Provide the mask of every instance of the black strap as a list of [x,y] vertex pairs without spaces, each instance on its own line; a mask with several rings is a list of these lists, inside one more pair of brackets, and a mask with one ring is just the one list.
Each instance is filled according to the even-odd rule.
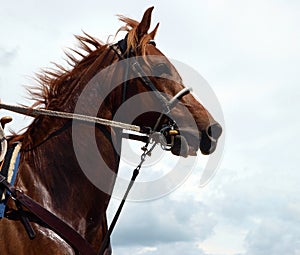
[[149,141],[149,137],[147,136],[136,135],[134,134],[122,133],[122,138],[133,140],[139,141],[145,143],[147,143]]
[[52,213],[43,207],[26,195],[19,191],[13,186],[8,183],[5,177],[0,174],[0,186],[9,191],[14,199],[23,206],[25,207],[38,218],[43,222],[49,226],[49,227],[66,241],[74,248],[78,250],[81,254],[86,255],[96,255],[96,253],[88,242],[78,233],[71,227]]
[[[143,82],[146,86],[150,88],[151,91],[153,91],[163,107],[163,113],[167,114],[171,111],[170,110],[167,99],[158,91],[156,87],[152,82],[150,79],[143,70],[138,61],[134,61],[131,66],[133,70]],[[127,35],[126,37],[110,47],[117,55],[121,61],[122,60],[129,59],[129,57],[133,56],[132,55],[131,51],[127,52]],[[126,98],[127,82],[125,82],[125,83],[123,87],[123,102],[124,102]],[[129,60],[128,60],[126,64],[125,79],[126,77],[125,81],[127,81],[128,77],[129,67]]]
[[126,53],[127,49],[127,41],[128,35],[126,35],[125,38],[117,42],[117,44],[120,50],[122,55],[124,55]]
[[127,198],[128,195],[139,173],[140,167],[141,169],[141,164],[135,169],[134,169],[132,177],[130,182],[125,193],[123,198],[113,219],[108,230],[102,243],[102,245],[98,255],[103,255],[106,249],[106,248],[109,244],[110,237],[112,233],[120,215]]

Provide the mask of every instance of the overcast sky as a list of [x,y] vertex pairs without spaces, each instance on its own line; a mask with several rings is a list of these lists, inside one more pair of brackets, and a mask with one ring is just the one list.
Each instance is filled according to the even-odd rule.
[[[112,237],[114,254],[153,255],[159,254],[170,255],[300,255],[300,184],[298,134],[300,126],[299,116],[300,18],[300,2],[293,0],[247,0],[147,1],[134,0],[122,1],[39,1],[30,0],[14,2],[1,0],[0,9],[0,97],[3,102],[15,104],[19,103],[30,104],[25,98],[26,92],[23,86],[32,83],[31,77],[42,68],[50,66],[50,62],[63,63],[63,50],[76,44],[72,34],[80,34],[83,30],[106,42],[109,36],[114,34],[121,25],[115,14],[123,14],[139,20],[147,7],[154,5],[153,24],[161,23],[156,40],[158,48],[169,57],[190,65],[206,79],[217,96],[223,109],[226,126],[226,138],[223,157],[215,176],[204,188],[200,188],[201,168],[194,169],[188,180],[175,191],[168,195],[150,202],[128,202]],[[16,130],[27,125],[29,121],[14,115],[15,120],[10,127]],[[110,220],[119,200],[115,199],[108,210]],[[3,111],[0,116],[8,113]]]

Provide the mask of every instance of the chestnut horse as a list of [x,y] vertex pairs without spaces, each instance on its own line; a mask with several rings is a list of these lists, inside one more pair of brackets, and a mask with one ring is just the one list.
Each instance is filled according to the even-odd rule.
[[[107,231],[106,212],[115,180],[115,175],[108,175],[102,172],[108,168],[113,174],[118,171],[122,138],[120,129],[46,116],[37,116],[23,135],[13,137],[11,141],[22,141],[21,159],[15,185],[18,189],[68,224],[84,238],[96,252],[100,249],[103,239]],[[148,109],[160,109],[161,103],[153,93],[147,94],[150,90],[141,77],[132,77],[132,70],[124,65],[113,65],[128,57],[141,58],[141,66],[149,76],[148,78],[159,93],[169,98],[173,97],[184,88],[182,81],[175,68],[157,48],[153,40],[157,31],[158,24],[153,31],[148,33],[153,7],[145,11],[141,23],[123,16],[119,17],[126,25],[122,28],[128,32],[124,42],[125,49],[103,44],[89,35],[77,36],[82,48],[74,51],[82,57],[80,60],[69,54],[69,61],[72,66],[69,71],[58,66],[57,70],[47,70],[39,76],[40,87],[30,91],[36,100],[35,107],[65,112],[80,112],[81,114],[92,115],[96,112],[97,117],[112,120],[123,102],[144,93],[143,99],[137,98],[138,106],[143,114],[133,119],[126,117],[133,109],[126,109],[120,121],[130,120],[135,125],[152,127],[161,130],[166,120],[158,124],[159,110],[152,111]],[[37,236],[30,240],[20,220],[11,215],[16,209],[13,201],[9,200],[6,209],[6,216],[0,220],[0,253],[7,255],[28,255],[79,254],[76,250],[45,224],[29,216],[29,219]],[[199,148],[203,154],[210,154],[215,150],[222,128],[192,94],[188,93],[180,97],[180,103],[170,111],[180,126],[180,132],[189,147],[185,155],[175,150],[171,151],[178,156],[195,156]],[[101,178],[107,190],[99,189],[84,172],[74,146],[77,146],[86,164],[95,174],[95,178]],[[102,165],[98,164],[95,154],[90,149],[89,132],[93,133],[99,155],[103,158]],[[181,110],[183,105],[193,118],[195,125],[191,125],[186,118],[186,113]],[[101,79],[97,81],[97,74],[107,68],[109,69]],[[85,94],[86,87],[92,82],[97,85]],[[74,145],[74,125],[81,131],[76,134]],[[119,85],[112,89],[112,84],[118,81]],[[109,246],[104,254],[111,254]],[[80,110],[76,110],[79,101],[81,105]],[[147,56],[158,57],[148,60]],[[162,119],[171,119],[164,116]],[[100,100],[102,105],[98,106]]]

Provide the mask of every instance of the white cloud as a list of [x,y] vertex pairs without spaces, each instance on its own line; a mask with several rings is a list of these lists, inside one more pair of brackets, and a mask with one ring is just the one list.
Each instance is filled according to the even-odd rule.
[[145,254],[150,252],[154,252],[158,250],[157,249],[156,247],[143,247],[143,249],[142,247],[138,253],[139,254]]
[[[168,197],[163,198],[152,202],[140,203],[130,203],[126,205],[114,234],[113,235],[113,243],[118,246],[131,245],[129,246],[139,245],[152,246],[167,243],[188,242],[192,242],[196,240],[200,241],[211,235],[215,222],[214,218],[210,216],[205,207],[201,203],[193,201],[191,198],[184,201],[178,201],[172,200]],[[112,215],[113,208],[109,214]]]
[[127,254],[138,255],[142,253],[139,252],[145,252],[143,253],[141,254],[149,255],[163,254],[168,255],[180,254],[193,255],[208,255],[203,252],[196,244],[191,243],[187,243],[177,242],[179,243],[174,243],[171,245],[166,244],[162,244],[159,246],[148,250],[144,248],[138,246],[136,247],[117,247],[113,250],[114,254]]
[[299,237],[300,235],[299,226],[294,224],[296,222],[290,222],[287,220],[283,220],[276,218],[269,217],[271,218],[264,219],[263,221],[250,231],[246,238],[246,248],[247,250],[246,255],[262,255],[269,254],[276,255],[285,254],[298,255],[300,250],[300,242]]
[[[212,210],[215,218],[219,220],[215,228],[216,238],[208,239],[205,242],[212,245],[218,243],[218,247],[226,247],[226,243],[230,240],[224,233],[223,224],[236,228],[234,230],[245,234],[235,238],[235,248],[243,247],[241,254],[281,254],[285,252],[288,254],[297,254],[297,249],[299,249],[299,225],[300,219],[297,213],[299,209],[292,201],[298,201],[297,195],[300,191],[293,178],[299,179],[299,175],[292,170],[286,169],[282,172],[275,168],[262,167],[257,166],[252,168],[250,164],[247,169],[240,169],[235,171],[222,169],[218,174],[203,194],[201,201]],[[221,228],[218,235],[217,228]],[[221,241],[223,237],[225,244]]]
[[[293,12],[288,4],[276,3],[272,1],[219,1],[219,5],[214,1],[208,5],[207,14],[208,21],[214,29],[215,36],[219,36],[222,42],[218,47],[228,47],[230,43],[232,50],[241,52],[246,56],[262,59],[266,58],[291,57],[296,53],[295,49],[299,49],[299,33],[295,33],[299,19],[297,12]],[[299,5],[292,7],[293,8],[299,8]],[[216,38],[213,36],[210,40]]]
[[8,67],[17,56],[18,52],[18,49],[16,48],[7,50],[0,47],[0,66],[2,66],[2,68],[7,67]]
[[[234,255],[245,252],[243,245],[243,241],[246,235],[246,233],[236,226],[219,223],[214,229],[214,235],[210,238],[202,242],[198,245],[206,254],[223,255],[223,254],[230,255]],[[225,240],[224,236],[226,238],[226,242]]]

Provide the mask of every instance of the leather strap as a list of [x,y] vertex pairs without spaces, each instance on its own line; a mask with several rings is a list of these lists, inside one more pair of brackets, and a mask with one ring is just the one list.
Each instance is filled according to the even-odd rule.
[[43,222],[48,225],[50,229],[51,229],[60,236],[74,248],[79,251],[83,255],[96,255],[96,253],[88,242],[78,233],[71,227],[52,213],[46,209],[26,195],[16,189],[6,181],[6,178],[0,174],[0,186],[2,186],[10,192],[13,198],[26,208],[38,218]]

